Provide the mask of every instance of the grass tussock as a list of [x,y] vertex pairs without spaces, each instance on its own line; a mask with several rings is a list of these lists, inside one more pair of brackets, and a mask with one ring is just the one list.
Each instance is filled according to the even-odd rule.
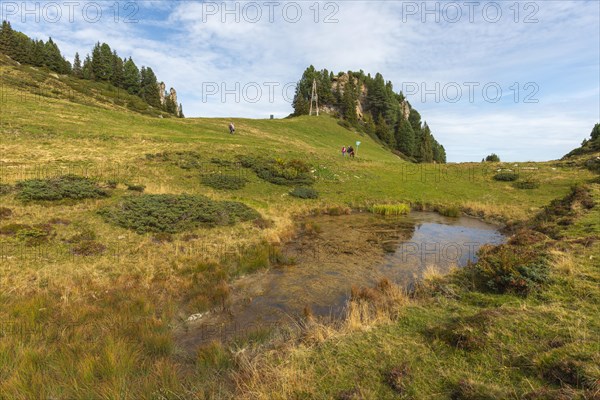
[[384,215],[388,216],[393,215],[405,215],[409,213],[411,208],[409,204],[401,203],[397,204],[376,204],[370,207],[369,211],[376,214]]

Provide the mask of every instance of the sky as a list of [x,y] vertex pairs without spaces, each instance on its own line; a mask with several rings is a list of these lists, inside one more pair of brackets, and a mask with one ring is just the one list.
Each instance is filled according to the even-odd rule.
[[392,83],[395,91],[402,91],[428,124],[437,140],[444,145],[450,162],[477,161],[494,151],[505,161],[539,161],[557,159],[582,142],[600,119],[600,2],[583,0],[505,1],[297,1],[44,1],[30,2],[1,0],[0,17],[11,22],[13,28],[37,39],[52,37],[69,61],[78,51],[83,59],[97,41],[106,42],[123,57],[132,57],[138,64],[152,67],[159,79],[176,89],[186,117],[214,117],[283,118],[293,111],[291,103],[296,83],[308,65],[336,72],[351,70],[374,74],[379,72]]

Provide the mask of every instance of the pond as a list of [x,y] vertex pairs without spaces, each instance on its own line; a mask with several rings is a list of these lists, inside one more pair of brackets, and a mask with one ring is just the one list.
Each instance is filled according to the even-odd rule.
[[212,340],[226,341],[295,321],[308,309],[316,316],[335,317],[341,315],[350,295],[352,286],[372,286],[383,277],[404,286],[421,277],[424,271],[434,269],[440,273],[446,273],[453,267],[461,267],[476,259],[478,249],[485,244],[501,244],[505,239],[497,227],[469,217],[451,218],[428,212],[413,212],[406,216],[384,217],[368,213],[357,213],[339,216],[313,216],[302,219],[295,237],[280,249],[285,259],[294,260],[292,264],[243,277],[234,282],[228,307],[209,313],[195,321],[187,323],[185,329],[178,333],[178,341],[186,348],[193,348]]

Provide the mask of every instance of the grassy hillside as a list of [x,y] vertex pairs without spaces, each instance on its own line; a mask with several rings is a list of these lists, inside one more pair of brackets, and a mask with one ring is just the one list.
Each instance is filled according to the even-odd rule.
[[[407,398],[446,398],[462,377],[498,386],[511,385],[515,390],[490,397],[455,397],[460,398],[518,398],[526,385],[559,387],[563,381],[532,378],[527,366],[534,356],[528,345],[544,346],[538,339],[559,338],[567,347],[557,346],[556,354],[577,346],[587,372],[599,349],[592,344],[597,335],[597,240],[589,246],[576,242],[598,236],[597,211],[578,210],[567,225],[559,225],[573,241],[555,240],[557,264],[552,271],[554,279],[540,296],[487,295],[461,284],[456,296],[431,296],[403,305],[402,319],[386,318],[386,322],[360,325],[367,330],[336,331],[308,347],[285,341],[285,351],[264,359],[253,341],[238,344],[238,349],[214,345],[191,354],[173,338],[173,332],[189,316],[225,304],[229,295],[229,283],[237,277],[273,266],[272,246],[291,238],[297,217],[312,211],[338,213],[384,203],[409,203],[416,209],[454,210],[511,224],[523,223],[553,200],[569,195],[572,186],[595,179],[593,172],[570,162],[491,164],[414,165],[406,163],[369,138],[345,129],[328,116],[273,120],[234,119],[236,135],[227,134],[228,119],[189,119],[161,118],[152,109],[134,110],[134,99],[99,84],[51,74],[4,60],[0,66],[1,101],[0,118],[0,319],[5,321],[0,338],[0,398],[214,398],[244,395],[249,397],[330,398],[350,390],[345,398],[377,398],[394,396],[384,377],[390,367],[408,362],[413,377],[403,395]],[[473,353],[440,341],[435,332],[454,329],[454,319],[473,329],[470,317],[494,308],[494,329],[483,333],[490,341]],[[243,177],[243,186],[235,191],[207,186],[207,176]],[[299,199],[288,194],[305,177],[319,193],[319,199]],[[501,169],[520,173],[518,181],[533,182],[533,189],[520,189],[511,182],[492,179]],[[204,223],[161,232],[159,226],[178,226],[192,207]],[[355,160],[342,158],[340,147],[362,141]],[[171,197],[149,196],[186,194],[184,214],[178,214]],[[266,167],[290,185],[276,185],[259,176]],[[593,198],[598,202],[598,184],[591,184]],[[582,392],[593,389],[564,381]],[[251,359],[235,356],[256,352],[260,355]],[[142,214],[117,214],[125,208]],[[239,255],[231,259],[222,257],[231,251]],[[269,348],[269,336],[259,341]],[[90,178],[55,178],[68,175]]]

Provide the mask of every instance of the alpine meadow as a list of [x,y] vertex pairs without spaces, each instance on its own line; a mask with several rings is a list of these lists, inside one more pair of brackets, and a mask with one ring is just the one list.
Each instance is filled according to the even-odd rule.
[[0,399],[158,399],[307,399],[598,400],[600,394],[600,3],[595,1],[435,2],[387,1],[315,2],[92,2],[2,2],[0,37]]

